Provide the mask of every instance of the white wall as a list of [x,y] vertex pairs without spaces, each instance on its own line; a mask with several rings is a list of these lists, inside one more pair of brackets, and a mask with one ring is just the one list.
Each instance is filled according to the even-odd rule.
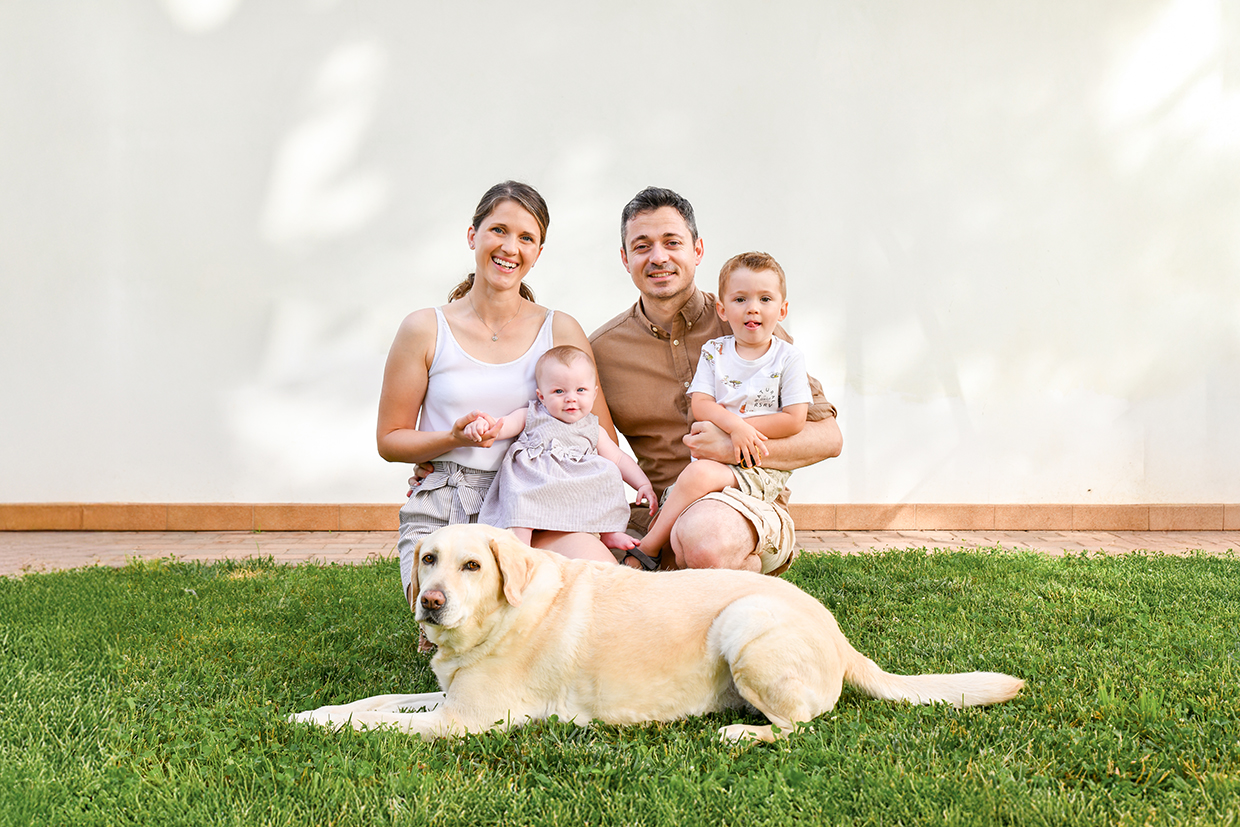
[[708,288],[725,257],[751,247],[773,252],[790,273],[791,328],[841,412],[845,455],[795,477],[800,502],[1240,502],[1240,497],[1240,7],[1221,0],[1017,0],[1005,3],[845,0],[757,3],[630,0],[624,3],[184,0],[0,2],[0,501],[398,501],[408,469],[378,459],[372,434],[383,361],[399,320],[412,309],[438,302],[472,263],[463,235],[477,199],[491,183],[512,176],[537,185],[552,206],[551,235],[532,282],[542,299],[594,328],[636,297],[618,258],[618,211],[645,184],[672,186],[695,202],[707,252],[699,281]]

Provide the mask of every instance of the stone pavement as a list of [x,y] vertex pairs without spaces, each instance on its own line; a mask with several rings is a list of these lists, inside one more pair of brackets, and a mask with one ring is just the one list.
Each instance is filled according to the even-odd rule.
[[[124,566],[131,558],[148,559],[170,558],[209,561],[271,556],[277,563],[356,563],[395,556],[396,532],[74,532],[0,532],[0,577],[97,565]],[[1118,554],[1140,550],[1172,554],[1205,553],[1229,556],[1240,550],[1240,531],[1197,532],[1104,532],[894,531],[888,532],[798,531],[798,544],[807,551],[836,551],[848,554],[895,548],[968,549],[1001,547],[1057,554],[1091,551]]]

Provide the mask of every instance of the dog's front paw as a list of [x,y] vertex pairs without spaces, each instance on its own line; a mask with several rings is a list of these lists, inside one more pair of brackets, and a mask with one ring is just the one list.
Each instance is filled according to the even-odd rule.
[[751,741],[770,741],[770,727],[759,727],[741,724],[736,724],[722,727],[718,731],[722,742],[729,743],[741,743]]
[[322,709],[315,709],[291,714],[288,718],[288,722],[296,724],[308,724],[326,727],[333,729],[339,728],[337,724],[333,723],[331,713]]

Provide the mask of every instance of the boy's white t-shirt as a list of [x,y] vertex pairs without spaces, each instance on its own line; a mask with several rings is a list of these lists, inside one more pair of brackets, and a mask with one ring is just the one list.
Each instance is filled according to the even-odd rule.
[[734,335],[711,339],[703,345],[694,378],[687,392],[708,394],[726,409],[743,417],[776,413],[786,406],[813,402],[803,355],[796,347],[778,338],[772,337],[771,346],[763,356],[753,362],[743,359],[736,352]]

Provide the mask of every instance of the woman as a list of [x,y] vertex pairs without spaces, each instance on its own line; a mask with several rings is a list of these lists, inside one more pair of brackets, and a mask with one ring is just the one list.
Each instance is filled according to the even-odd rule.
[[[495,185],[482,197],[466,235],[477,269],[450,294],[448,305],[415,311],[402,322],[388,356],[379,406],[377,439],[380,456],[389,461],[419,464],[433,463],[434,470],[415,487],[400,513],[401,527],[398,543],[402,581],[409,601],[414,547],[420,538],[442,525],[474,521],[487,489],[512,439],[496,439],[500,426],[487,412],[508,412],[524,405],[535,395],[534,364],[552,346],[571,345],[592,353],[584,331],[572,317],[535,304],[531,290],[521,281],[539,258],[550,219],[544,199],[530,186],[510,181]],[[537,532],[533,544],[569,556],[615,563],[615,558],[596,537],[577,533]],[[464,427],[481,415],[491,424],[480,444],[464,435]],[[615,433],[601,392],[595,410],[602,426]]]

